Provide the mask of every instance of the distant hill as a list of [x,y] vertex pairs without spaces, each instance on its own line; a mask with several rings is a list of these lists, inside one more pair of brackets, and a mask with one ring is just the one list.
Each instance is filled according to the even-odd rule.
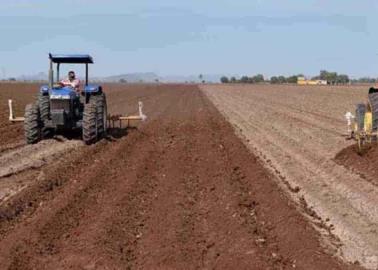
[[[188,76],[180,75],[170,75],[166,76],[162,76],[160,79],[160,81],[165,82],[191,82],[198,83],[200,82],[199,75],[186,75]],[[205,80],[207,82],[220,82],[220,78],[224,75],[212,74],[204,74],[203,76],[203,80]]]
[[148,72],[144,73],[135,73],[116,75],[107,77],[99,78],[97,79],[106,82],[118,82],[122,80],[124,80],[131,83],[142,82],[155,82],[159,77],[158,75],[152,72]]
[[[174,75],[160,76],[155,73],[151,72],[147,72],[145,73],[136,73],[126,74],[111,76],[103,78],[97,78],[100,80],[107,82],[118,82],[123,79],[124,80],[131,83],[140,82],[156,82],[157,79],[160,82],[165,82],[169,83],[180,82],[193,82],[197,83],[200,82],[198,75]],[[203,79],[207,82],[219,82],[222,75],[214,75],[204,74]]]

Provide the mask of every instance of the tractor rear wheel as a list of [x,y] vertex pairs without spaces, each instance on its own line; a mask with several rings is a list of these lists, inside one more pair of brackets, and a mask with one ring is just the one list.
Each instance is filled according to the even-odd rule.
[[37,104],[29,104],[26,106],[25,113],[25,118],[24,127],[26,140],[28,144],[34,144],[40,141],[41,139],[41,122],[39,109]]
[[99,95],[91,97],[96,99],[97,114],[97,118],[98,134],[99,138],[103,138],[106,137],[107,127],[107,108],[106,97],[104,93],[102,93]]
[[50,118],[50,100],[48,95],[39,94],[38,99],[38,103],[40,114],[41,121],[42,125],[41,130],[41,134],[43,138],[49,137],[51,136],[53,132],[52,130],[45,127],[45,122],[49,120]]
[[107,110],[106,97],[104,93],[99,94],[91,96],[87,104],[85,104],[83,118],[83,139],[86,144],[91,144],[96,142],[100,139],[106,137],[107,125]]
[[97,106],[96,99],[90,98],[87,104],[86,103],[84,109],[82,127],[83,139],[86,144],[90,144],[95,143],[98,139],[98,127]]

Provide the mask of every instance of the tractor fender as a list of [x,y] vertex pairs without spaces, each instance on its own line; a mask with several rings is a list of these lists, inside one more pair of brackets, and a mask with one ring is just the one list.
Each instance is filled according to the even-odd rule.
[[86,85],[84,89],[84,92],[87,94],[98,94],[102,93],[102,86],[98,85]]
[[40,93],[44,95],[47,95],[49,92],[49,86],[47,85],[42,85],[40,88]]

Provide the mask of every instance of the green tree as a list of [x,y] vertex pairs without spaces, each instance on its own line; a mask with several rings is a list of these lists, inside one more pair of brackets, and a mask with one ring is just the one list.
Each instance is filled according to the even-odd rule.
[[247,76],[242,76],[240,80],[241,83],[248,83],[249,81],[249,77]]
[[229,81],[228,77],[224,76],[222,76],[220,80],[222,84],[223,83],[229,83]]
[[286,83],[286,78],[285,77],[281,75],[281,76],[278,77],[278,82],[281,84]]
[[237,81],[237,79],[233,76],[232,78],[231,76],[230,82],[232,83],[236,83]]
[[273,76],[272,78],[271,76],[270,83],[273,84],[278,84],[279,82],[279,80],[277,76]]
[[252,83],[261,83],[265,81],[264,78],[265,77],[261,74],[258,74],[252,77]]
[[350,80],[348,75],[342,74],[341,74],[337,76],[337,84],[345,84],[349,83]]
[[289,83],[295,83],[295,85],[298,81],[298,76],[296,75],[292,75],[294,76],[291,76],[287,78],[286,77],[286,82]]
[[321,70],[320,73],[320,75],[312,79],[316,79],[325,80],[329,83],[332,84],[336,84],[337,82],[337,78],[338,76],[336,72],[329,72],[325,70]]

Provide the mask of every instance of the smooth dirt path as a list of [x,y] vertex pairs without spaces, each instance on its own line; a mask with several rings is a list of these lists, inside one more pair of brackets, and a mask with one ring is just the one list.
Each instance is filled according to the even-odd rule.
[[[80,148],[60,163],[42,167],[39,171],[43,176],[0,207],[0,260],[2,269],[229,269],[357,269],[358,267],[345,264],[329,254],[337,251],[325,249],[318,233],[298,211],[259,162],[235,135],[231,126],[222,117],[196,86],[146,86],[149,120],[119,139],[104,140],[93,146]],[[127,91],[127,87],[124,93],[118,93],[120,100]]]
[[201,87],[219,109],[234,126],[237,132],[241,136],[252,151],[265,161],[265,166],[277,175],[280,183],[288,189],[293,197],[301,204],[305,203],[310,210],[309,214],[314,217],[314,221],[340,239],[342,244],[342,256],[351,262],[358,261],[365,266],[375,270],[378,266],[378,187],[371,181],[367,181],[354,171],[335,162],[334,158],[337,153],[353,143],[345,140],[346,123],[343,117],[346,111],[352,111],[355,104],[367,98],[367,88],[351,87],[309,87],[287,86],[250,86],[236,85],[232,86],[211,85]]

